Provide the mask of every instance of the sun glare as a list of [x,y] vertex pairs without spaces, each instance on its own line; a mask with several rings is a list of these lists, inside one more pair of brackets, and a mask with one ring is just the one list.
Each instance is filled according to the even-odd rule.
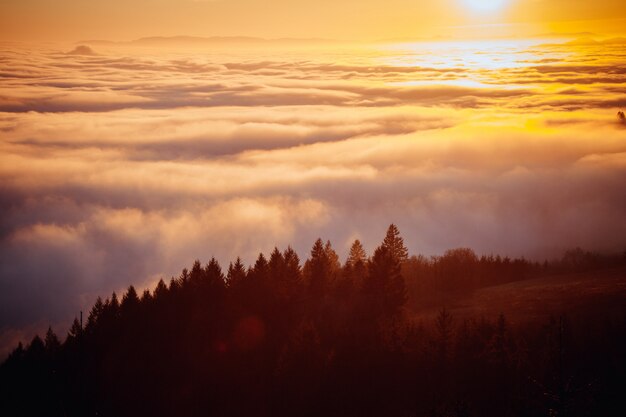
[[481,12],[490,12],[495,11],[503,7],[507,0],[462,0],[465,5],[473,10]]

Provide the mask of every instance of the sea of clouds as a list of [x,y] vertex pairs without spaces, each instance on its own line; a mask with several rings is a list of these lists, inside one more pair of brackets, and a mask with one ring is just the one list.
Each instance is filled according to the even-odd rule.
[[79,311],[88,309],[98,295],[106,296],[131,284],[150,289],[160,277],[168,278],[198,259],[205,262],[214,255],[225,266],[238,255],[251,264],[258,253],[292,245],[304,259],[317,236],[330,240],[343,258],[353,239],[360,238],[371,252],[392,222],[398,225],[412,254],[435,255],[453,247],[469,246],[478,252],[549,259],[572,247],[612,252],[626,250],[626,127],[615,115],[626,103],[626,56],[622,45],[492,45],[457,44],[346,47],[323,50],[140,50],[113,46],[70,48],[0,44],[0,354],[51,324],[62,330]]

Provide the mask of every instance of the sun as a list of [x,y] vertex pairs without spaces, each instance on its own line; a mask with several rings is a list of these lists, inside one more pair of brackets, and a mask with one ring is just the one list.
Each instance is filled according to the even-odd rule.
[[490,12],[498,10],[504,6],[507,0],[462,0],[465,5],[475,11],[484,12]]

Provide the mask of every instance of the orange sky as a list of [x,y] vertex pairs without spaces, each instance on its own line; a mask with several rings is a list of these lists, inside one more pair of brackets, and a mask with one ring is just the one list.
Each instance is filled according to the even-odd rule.
[[[242,35],[272,38],[281,37],[316,37],[359,40],[381,39],[402,37],[459,36],[470,36],[490,34],[519,36],[552,32],[600,31],[607,34],[619,33],[626,17],[626,8],[616,0],[506,0],[503,7],[494,11],[482,13],[468,6],[468,0],[419,1],[415,0],[123,0],[0,0],[0,40],[53,40],[74,41],[88,39],[128,40],[144,36],[164,35],[225,36]],[[506,24],[506,28],[477,29],[471,26],[483,24]]]

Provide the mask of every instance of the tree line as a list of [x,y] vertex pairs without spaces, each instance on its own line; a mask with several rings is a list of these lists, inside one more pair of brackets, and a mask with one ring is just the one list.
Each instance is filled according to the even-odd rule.
[[343,265],[330,242],[317,239],[304,263],[292,248],[259,255],[253,266],[246,267],[239,257],[224,270],[214,258],[204,265],[197,261],[174,278],[140,294],[131,285],[120,298],[114,293],[106,299],[97,298],[84,325],[76,318],[64,342],[50,328],[43,339],[37,335],[25,348],[21,343],[0,367],[0,416],[202,416],[548,416],[625,415],[626,317],[607,318],[605,322],[571,322],[565,316],[522,328],[510,325],[505,316],[458,319],[444,308],[432,321],[414,320],[408,307],[434,292],[457,294],[490,285],[551,274],[614,266],[624,261],[620,256],[604,257],[579,250],[570,251],[560,260],[542,263],[490,256],[479,257],[469,249],[456,249],[434,258],[410,256],[396,225],[391,225],[381,245],[368,257],[360,241],[355,241]]

